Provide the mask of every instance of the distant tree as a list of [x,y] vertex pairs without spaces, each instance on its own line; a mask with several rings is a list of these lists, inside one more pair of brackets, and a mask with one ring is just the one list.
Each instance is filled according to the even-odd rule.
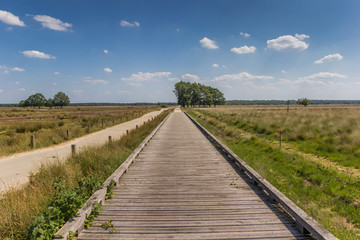
[[289,110],[290,100],[287,100],[286,104],[287,102],[287,113]]
[[56,94],[55,95],[53,99],[53,102],[54,106],[60,106],[62,108],[64,106],[68,106],[70,104],[70,100],[68,96],[64,93],[63,92],[59,92]]
[[25,100],[21,100],[18,105],[18,107],[27,107],[26,101]]
[[191,106],[202,105],[204,106],[221,105],[225,104],[225,99],[222,92],[216,88],[215,88],[197,83],[193,83],[181,81],[176,83],[174,92],[177,98],[179,104],[184,107],[187,106],[187,107]]
[[37,93],[27,97],[29,98],[25,100],[25,105],[27,106],[36,107],[40,108],[40,107],[45,105],[46,101],[46,98],[41,93]]
[[54,103],[53,99],[49,98],[49,100],[48,98],[45,104],[45,106],[50,108],[51,109],[54,105]]
[[310,100],[306,98],[300,98],[302,99],[298,99],[297,102],[299,105],[302,105],[306,107],[306,106],[310,104]]

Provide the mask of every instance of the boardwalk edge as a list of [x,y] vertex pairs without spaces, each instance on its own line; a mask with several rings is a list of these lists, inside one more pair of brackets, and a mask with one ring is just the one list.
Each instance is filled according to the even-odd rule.
[[84,224],[86,217],[90,214],[93,209],[95,203],[104,203],[108,185],[109,185],[112,180],[117,184],[119,182],[120,178],[127,170],[136,157],[137,157],[147,144],[157,132],[164,123],[169,117],[172,113],[171,111],[160,124],[152,131],[134,151],[114,172],[103,184],[103,187],[95,192],[85,203],[82,208],[78,211],[76,216],[66,222],[63,226],[55,235],[54,239],[61,239],[66,240],[70,232],[74,232],[77,236],[84,228]]
[[247,164],[244,160],[240,159],[237,155],[220,141],[212,134],[207,130],[188,114],[189,113],[184,112],[186,115],[201,131],[217,148],[221,149],[223,153],[236,162],[241,169],[252,179],[253,183],[259,186],[266,192],[269,197],[270,201],[275,201],[295,219],[296,225],[301,233],[308,232],[315,238],[319,240],[336,240],[338,239],[306,213],[271,184]]

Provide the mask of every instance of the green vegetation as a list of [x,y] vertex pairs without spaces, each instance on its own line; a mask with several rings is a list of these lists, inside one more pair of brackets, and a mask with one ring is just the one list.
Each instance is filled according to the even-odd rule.
[[177,102],[184,107],[194,106],[205,105],[210,107],[212,105],[216,106],[217,105],[225,105],[225,99],[222,92],[216,88],[215,88],[197,83],[193,83],[181,81],[175,84],[175,88],[174,92],[177,98]]
[[39,108],[43,106],[48,106],[46,107],[52,108],[53,106],[58,107],[68,106],[70,104],[70,100],[68,96],[64,93],[62,92],[57,92],[59,93],[55,94],[53,99],[49,98],[50,99],[46,99],[43,94],[39,93],[34,94],[30,96],[25,100],[21,100],[18,105],[20,107],[33,107],[33,108],[37,107]]
[[[188,113],[192,116],[227,145],[239,156],[283,193],[326,228],[340,239],[360,239],[360,183],[359,158],[353,157],[351,162],[345,160],[350,154],[337,159],[342,154],[334,155],[329,155],[316,147],[312,146],[315,142],[327,146],[326,135],[335,129],[350,125],[353,133],[357,131],[353,118],[360,114],[360,109],[356,107],[350,109],[321,107],[317,108],[302,108],[298,107],[287,112],[285,107],[242,107],[207,109],[188,109]],[[279,148],[278,132],[281,128],[284,133],[284,139],[283,148]],[[306,153],[301,149],[317,149],[312,153]],[[319,154],[323,155],[332,156],[332,158],[318,158]],[[344,136],[337,136],[333,134],[334,141],[341,139]],[[345,131],[337,132],[337,135],[350,134]],[[313,131],[316,141],[312,141],[310,135]],[[304,137],[297,138],[297,134],[304,134]],[[331,128],[326,123],[331,124]]]
[[94,203],[93,209],[92,210],[90,214],[90,215],[87,216],[85,222],[84,221],[84,226],[85,228],[89,228],[91,225],[95,220],[96,216],[99,215],[99,214],[101,210],[102,205],[101,202],[97,202],[99,203]]
[[64,162],[59,162],[46,166],[42,166],[38,173],[32,176],[28,185],[18,190],[10,191],[2,196],[0,203],[0,239],[49,239],[48,237],[55,233],[64,222],[68,220],[95,190],[108,178],[145,138],[165,117],[170,111],[165,111],[152,121],[148,122],[124,136],[119,140],[105,145],[101,147],[91,148],[73,156]]
[[306,107],[310,104],[310,100],[306,98],[301,98],[297,100],[297,103],[300,105],[304,105],[302,106]]
[[[0,108],[0,156],[31,150],[30,139],[31,135],[35,135],[36,141],[36,148],[46,147],[88,134],[88,127],[90,124],[90,131],[93,132],[139,117],[151,111],[159,109],[157,106],[128,106],[124,107],[69,107],[54,109],[5,108]],[[69,130],[69,138],[66,131]]]
[[101,227],[105,229],[105,230],[109,230],[109,233],[115,233],[117,232],[114,225],[113,226],[112,221],[111,219],[107,221],[102,224]]

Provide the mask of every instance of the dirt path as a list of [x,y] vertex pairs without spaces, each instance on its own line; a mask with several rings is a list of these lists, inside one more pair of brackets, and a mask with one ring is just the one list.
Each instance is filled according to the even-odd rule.
[[29,174],[32,172],[36,172],[42,163],[50,163],[59,160],[65,160],[71,153],[71,145],[76,144],[76,151],[80,151],[85,147],[102,145],[107,142],[110,135],[114,141],[115,140],[120,139],[122,135],[126,134],[126,130],[130,130],[136,128],[136,125],[142,125],[146,121],[160,114],[162,110],[149,113],[141,117],[97,132],[74,139],[58,145],[28,152],[20,153],[0,158],[0,193],[12,188],[25,184],[29,181]]

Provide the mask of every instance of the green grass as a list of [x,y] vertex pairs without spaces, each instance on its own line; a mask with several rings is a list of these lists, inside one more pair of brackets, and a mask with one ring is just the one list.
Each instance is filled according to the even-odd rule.
[[322,225],[340,239],[360,239],[360,182],[359,178],[345,174],[336,170],[306,159],[300,154],[292,153],[285,151],[269,143],[267,139],[260,136],[245,137],[242,135],[243,129],[239,129],[235,119],[223,121],[224,116],[218,118],[214,114],[210,114],[206,111],[200,111],[196,109],[188,109],[187,112],[223,142],[241,158],[245,161],[266,179]]
[[0,203],[0,239],[47,239],[38,236],[52,235],[66,219],[74,213],[74,209],[79,207],[99,186],[103,182],[108,178],[146,137],[165,117],[170,111],[165,111],[153,120],[124,136],[119,140],[103,146],[94,148],[89,148],[82,152],[73,156],[64,162],[59,162],[47,166],[43,166],[37,174],[32,176],[29,184],[18,190],[13,190],[2,196]]
[[[61,109],[32,109],[16,108],[12,109],[6,108],[1,108],[0,123],[0,156],[8,155],[19,152],[28,151],[33,149],[30,143],[31,135],[35,135],[35,148],[42,148],[61,143],[65,141],[85,135],[89,133],[88,128],[90,124],[90,132],[98,131],[107,127],[137,118],[151,111],[160,109],[154,106],[142,106],[140,107],[67,107]],[[67,135],[68,128],[70,133],[69,139]]]

